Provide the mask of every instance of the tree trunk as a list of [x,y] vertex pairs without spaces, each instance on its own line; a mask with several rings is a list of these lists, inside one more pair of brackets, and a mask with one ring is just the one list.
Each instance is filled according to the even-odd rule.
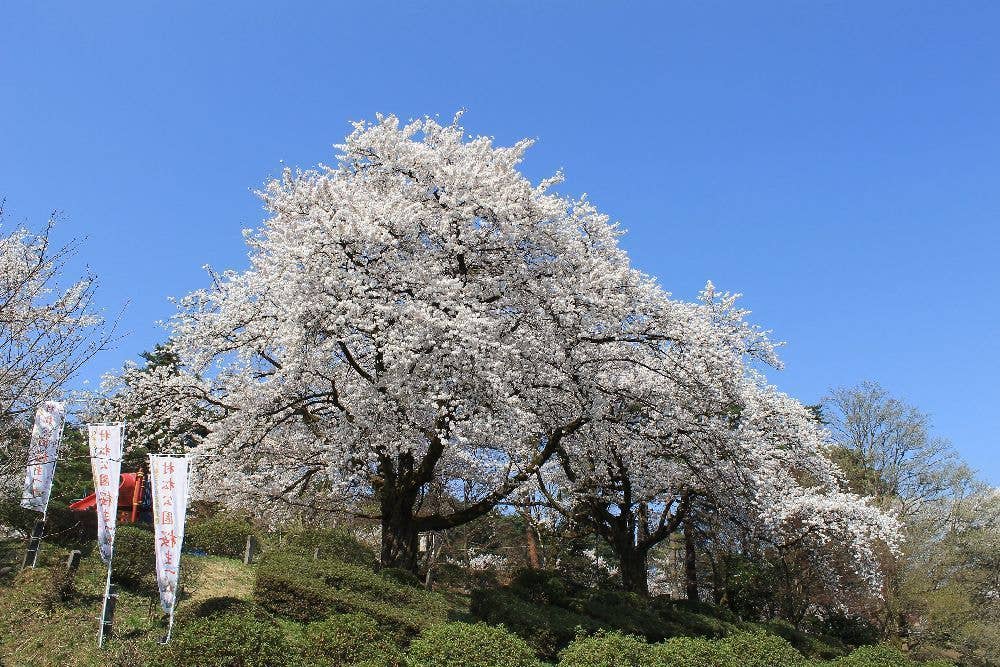
[[685,548],[685,557],[684,561],[685,573],[686,594],[689,601],[699,601],[699,596],[696,563],[696,555],[693,525],[690,520],[685,520],[683,532]]
[[541,566],[538,551],[537,542],[532,528],[530,524],[526,523],[525,531],[525,535],[527,550],[528,561],[530,569],[540,569]]
[[648,580],[648,549],[633,546],[630,534],[628,541],[620,540],[614,547],[619,563],[619,570],[621,575],[623,586],[626,591],[635,593],[645,597],[649,595]]
[[382,486],[381,493],[381,526],[382,530],[380,562],[382,567],[394,567],[417,573],[418,553],[418,537],[413,510],[416,499],[416,493],[411,491],[402,491]]

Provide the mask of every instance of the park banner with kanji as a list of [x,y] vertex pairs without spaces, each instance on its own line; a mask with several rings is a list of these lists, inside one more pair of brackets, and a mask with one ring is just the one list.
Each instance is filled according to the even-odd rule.
[[97,534],[101,557],[105,564],[111,564],[116,526],[124,427],[122,424],[94,424],[88,426],[90,453],[95,491],[97,518]]
[[157,581],[163,610],[171,614],[176,601],[181,549],[183,540],[188,490],[188,461],[186,457],[150,455],[150,469],[153,499]]
[[37,408],[28,453],[27,468],[21,502],[21,507],[45,513],[48,504],[56,465],[59,443],[65,418],[65,404],[57,401],[47,401]]

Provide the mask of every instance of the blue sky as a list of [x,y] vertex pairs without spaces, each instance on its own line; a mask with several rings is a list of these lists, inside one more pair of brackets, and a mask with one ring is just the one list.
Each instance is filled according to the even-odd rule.
[[1000,422],[997,295],[1000,291],[1000,4],[992,2],[469,2],[293,3],[6,3],[0,44],[0,195],[7,196],[8,223],[42,224],[53,208],[66,214],[59,237],[87,236],[83,261],[100,274],[100,300],[111,313],[129,300],[123,322],[131,337],[86,369],[91,380],[162,338],[154,323],[172,313],[167,299],[207,284],[202,265],[238,269],[246,263],[240,229],[258,225],[264,214],[251,192],[286,164],[307,167],[333,158],[332,146],[349,131],[348,121],[391,112],[405,118],[429,114],[447,119],[464,106],[466,129],[508,143],[525,136],[538,138],[523,168],[535,180],[565,168],[564,193],[585,193],[630,231],[624,243],[638,266],[655,275],[677,296],[691,299],[708,278],[724,289],[742,292],[754,318],[785,341],[786,370],[771,376],[786,392],[815,403],[828,387],[873,379],[932,414],[938,431],[994,484],[1000,483],[996,446]]

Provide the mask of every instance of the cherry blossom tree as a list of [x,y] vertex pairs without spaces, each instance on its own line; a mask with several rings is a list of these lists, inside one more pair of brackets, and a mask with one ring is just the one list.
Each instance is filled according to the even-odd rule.
[[[709,343],[714,325],[693,305],[671,300],[650,278],[633,269],[618,244],[620,230],[584,198],[574,200],[549,192],[560,176],[532,185],[517,169],[531,141],[498,148],[485,136],[465,141],[462,128],[425,119],[403,125],[393,116],[355,125],[335,166],[284,174],[261,193],[270,216],[260,231],[248,235],[250,269],[213,275],[213,285],[183,298],[171,325],[172,349],[183,372],[128,370],[118,379],[130,388],[123,403],[159,406],[158,413],[188,424],[201,419],[209,433],[199,440],[201,490],[227,502],[259,507],[262,500],[334,507],[356,506],[370,499],[382,527],[382,563],[415,569],[417,532],[450,528],[481,516],[536,474],[537,469],[584,427],[600,422],[634,390],[620,381],[649,363],[670,364],[660,348],[698,348],[700,364],[728,364],[731,354]],[[424,507],[423,500],[431,486],[451,492],[452,506]],[[680,372],[665,365],[655,373]]]
[[[765,333],[746,324],[743,311],[735,307],[735,295],[717,295],[710,283],[702,297],[702,318],[713,323],[713,347],[699,350],[677,344],[654,351],[660,362],[650,361],[617,379],[632,392],[600,421],[587,422],[574,437],[559,445],[552,462],[537,473],[539,486],[554,507],[599,534],[617,555],[624,588],[647,595],[647,561],[650,550],[676,532],[690,516],[693,506],[774,545],[813,545],[818,568],[822,546],[835,541],[845,549],[858,574],[877,592],[880,582],[878,551],[883,544],[894,548],[899,539],[896,521],[859,497],[842,491],[841,474],[829,457],[828,436],[805,407],[777,391],[746,365],[745,359],[780,365]],[[705,364],[700,357],[724,349],[729,363]],[[837,568],[829,567],[826,580],[837,580]],[[670,374],[650,374],[653,368],[672,368]]]

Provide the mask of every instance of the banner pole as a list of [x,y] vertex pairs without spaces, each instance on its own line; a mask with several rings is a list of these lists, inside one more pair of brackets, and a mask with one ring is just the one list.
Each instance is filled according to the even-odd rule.
[[109,561],[107,572],[106,583],[103,599],[102,610],[99,621],[98,646],[102,647],[104,642],[105,636],[106,625],[111,625],[108,622],[108,606],[111,590],[111,582],[112,566]]
[[167,644],[170,640],[172,631],[172,627],[174,622],[174,604],[171,608],[169,615],[167,633],[161,644]]

